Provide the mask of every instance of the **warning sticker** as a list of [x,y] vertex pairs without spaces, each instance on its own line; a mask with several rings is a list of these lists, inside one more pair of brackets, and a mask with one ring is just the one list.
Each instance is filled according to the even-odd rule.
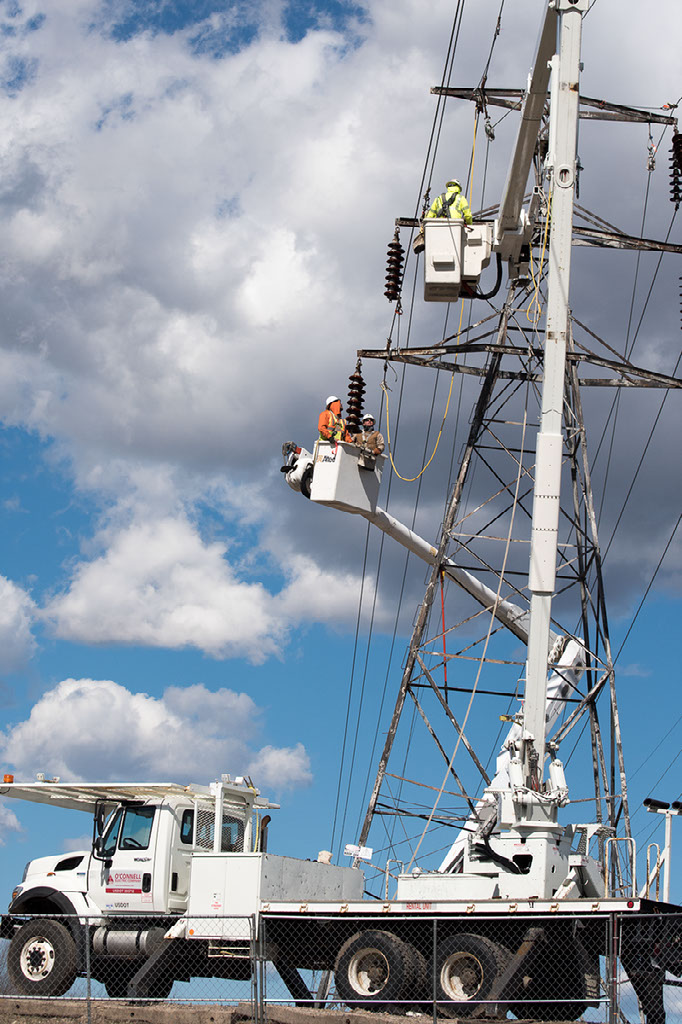
[[142,873],[133,871],[114,871],[109,874],[106,883],[106,893],[142,893]]

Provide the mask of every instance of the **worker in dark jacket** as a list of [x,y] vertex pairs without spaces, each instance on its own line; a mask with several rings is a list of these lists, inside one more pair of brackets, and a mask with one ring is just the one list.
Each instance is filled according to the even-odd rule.
[[325,410],[320,414],[318,422],[319,439],[334,443],[340,441],[350,441],[352,438],[346,427],[345,421],[341,418],[342,404],[339,398],[333,394],[327,397]]
[[[455,220],[462,220],[467,227],[472,224],[473,217],[468,201],[462,193],[460,181],[453,178],[446,183],[446,191],[436,197],[424,219],[433,218],[445,218]],[[424,231],[422,226],[413,244],[413,251],[417,254],[424,251]]]
[[362,423],[362,432],[355,435],[354,440],[356,444],[365,449],[375,456],[383,453],[385,445],[384,439],[381,433],[375,429],[375,421],[374,416],[370,414],[366,414],[363,418]]

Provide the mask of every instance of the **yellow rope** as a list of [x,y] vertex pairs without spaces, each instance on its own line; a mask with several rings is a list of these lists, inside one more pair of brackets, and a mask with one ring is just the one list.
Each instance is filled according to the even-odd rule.
[[534,288],[534,294],[526,310],[526,314],[528,321],[536,327],[542,314],[542,309],[539,300],[539,289],[544,261],[551,212],[552,192],[550,191],[548,199],[547,211],[543,236],[543,241],[537,279],[534,273],[533,263],[532,244],[530,247],[530,270]]
[[[428,461],[416,476],[408,478],[401,475],[395,465],[391,448],[389,409],[389,390],[384,379],[381,386],[386,398],[386,422],[388,453],[392,468],[398,478],[406,482],[416,482],[430,465],[434,458],[438,448],[447,416],[453,388],[455,373],[453,369],[446,405],[438,435],[433,451]],[[473,189],[473,177],[477,131],[479,115],[477,111],[475,115],[472,149],[470,187],[470,197]],[[461,333],[464,305],[462,301],[461,306],[458,330],[455,344],[458,344]],[[455,356],[455,363],[458,357]]]
[[[453,369],[446,405],[438,435],[432,454],[428,461],[416,476],[409,478],[402,476],[397,469],[394,462],[391,443],[389,409],[389,390],[384,379],[381,385],[385,395],[386,401],[386,422],[388,453],[392,468],[398,478],[406,482],[414,482],[420,478],[432,462],[438,448],[447,416],[454,383],[455,372]],[[461,327],[464,307],[462,302],[461,308],[459,325],[456,344],[458,344],[461,331]]]

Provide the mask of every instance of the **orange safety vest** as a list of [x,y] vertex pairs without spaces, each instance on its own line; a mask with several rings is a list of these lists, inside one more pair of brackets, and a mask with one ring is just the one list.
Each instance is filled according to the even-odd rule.
[[320,415],[318,423],[319,435],[321,440],[329,441],[350,440],[350,436],[347,431],[345,421],[339,416],[329,409],[325,409]]

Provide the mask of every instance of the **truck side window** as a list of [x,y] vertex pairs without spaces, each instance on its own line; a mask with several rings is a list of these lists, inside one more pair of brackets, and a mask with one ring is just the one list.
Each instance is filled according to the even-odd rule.
[[181,823],[180,836],[181,843],[191,845],[193,837],[194,811],[190,809],[183,811]]
[[155,810],[153,806],[141,806],[137,807],[128,807],[125,812],[125,816],[119,839],[119,850],[143,850],[149,847],[152,826]]
[[221,847],[221,852],[242,852],[243,848],[244,830],[244,824],[241,819],[224,814],[222,822]]

